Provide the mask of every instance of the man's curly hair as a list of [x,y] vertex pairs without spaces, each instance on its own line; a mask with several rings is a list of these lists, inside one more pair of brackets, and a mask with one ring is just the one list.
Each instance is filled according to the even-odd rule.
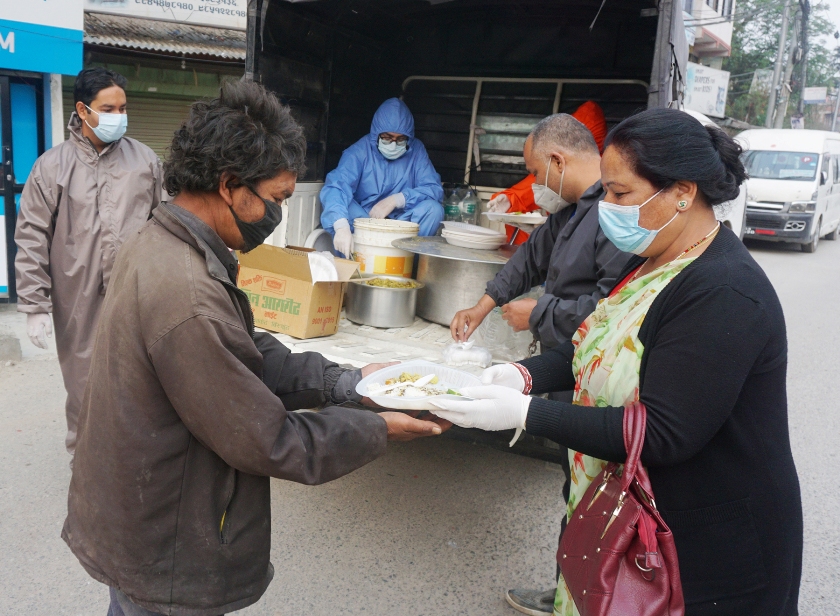
[[188,117],[174,135],[164,167],[164,185],[168,193],[173,196],[183,191],[217,191],[221,176],[225,171],[236,178],[241,185],[255,186],[258,181],[272,178],[285,170],[300,176],[305,172],[306,142],[302,128],[291,115],[288,107],[281,104],[275,95],[253,81],[236,81],[223,84],[218,98],[194,102]]

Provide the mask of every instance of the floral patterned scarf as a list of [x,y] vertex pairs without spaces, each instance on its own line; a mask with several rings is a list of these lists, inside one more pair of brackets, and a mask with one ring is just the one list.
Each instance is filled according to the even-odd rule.
[[[571,340],[576,347],[573,363],[576,380],[573,403],[590,407],[625,406],[639,399],[639,373],[643,349],[638,334],[649,308],[655,299],[674,277],[695,259],[685,258],[670,262],[645,275],[630,281],[610,296],[600,300],[594,312],[585,320]],[[606,466],[605,461],[570,450],[571,486],[567,509],[567,519],[571,519],[576,506],[592,482]],[[555,601],[555,616],[578,616],[578,612],[561,575]]]

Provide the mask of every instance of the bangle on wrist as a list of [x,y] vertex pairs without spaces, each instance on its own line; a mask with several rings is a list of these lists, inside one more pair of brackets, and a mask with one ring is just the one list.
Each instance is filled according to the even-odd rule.
[[518,369],[523,378],[525,384],[522,393],[529,396],[533,386],[533,381],[529,371],[525,367],[518,363],[512,363],[513,366]]

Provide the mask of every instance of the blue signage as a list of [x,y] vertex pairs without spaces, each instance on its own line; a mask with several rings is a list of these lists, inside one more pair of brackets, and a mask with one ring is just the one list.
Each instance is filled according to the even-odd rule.
[[82,69],[83,57],[83,31],[0,19],[0,68],[45,73],[52,73],[68,75],[75,75]]

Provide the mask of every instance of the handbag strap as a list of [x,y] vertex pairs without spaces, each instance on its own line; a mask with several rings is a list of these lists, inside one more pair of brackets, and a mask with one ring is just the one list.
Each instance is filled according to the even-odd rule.
[[622,492],[626,491],[635,479],[644,442],[646,427],[646,408],[641,402],[635,402],[625,407],[623,422],[623,435],[627,456],[622,477]]

